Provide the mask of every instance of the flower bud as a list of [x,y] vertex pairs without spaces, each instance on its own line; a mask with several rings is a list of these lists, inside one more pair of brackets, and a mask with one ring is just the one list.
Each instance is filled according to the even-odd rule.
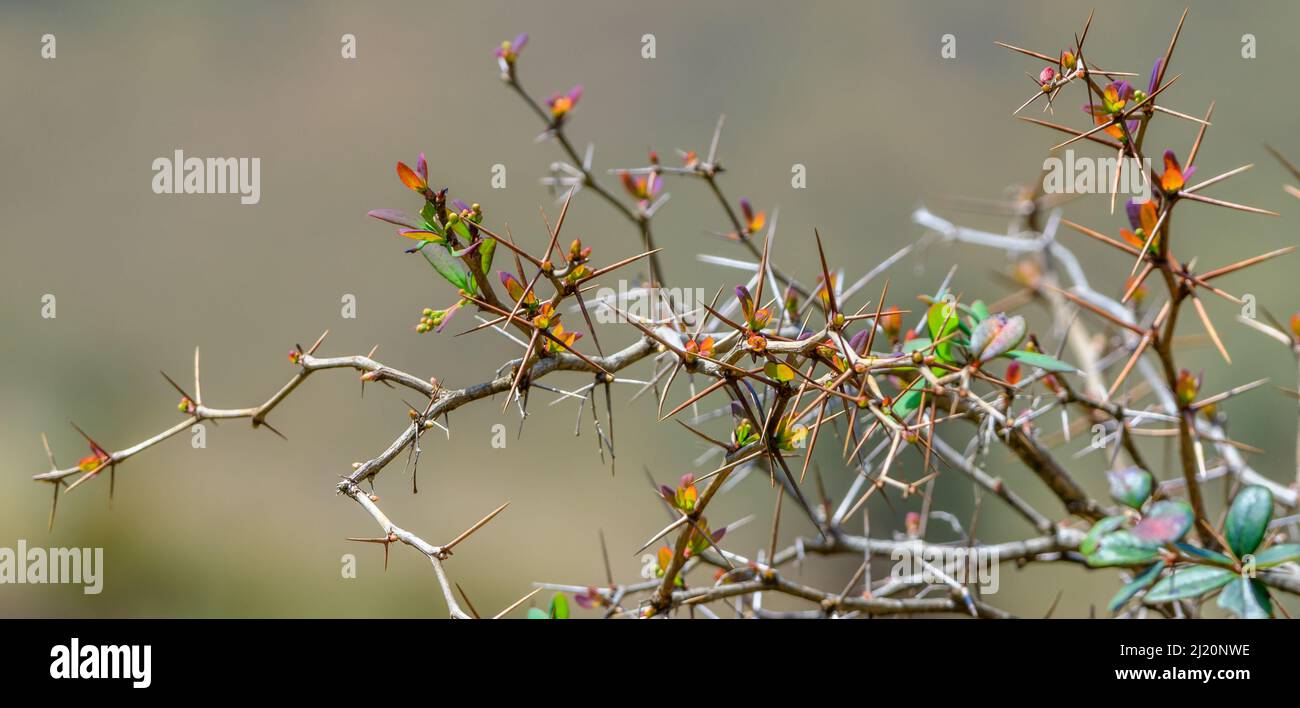
[[902,326],[902,313],[896,310],[883,315],[880,323],[884,331],[891,341],[897,340],[898,334]]
[[920,528],[920,523],[921,519],[920,514],[914,511],[909,511],[905,516],[905,527],[906,531],[909,536],[915,536],[919,534]]
[[1014,269],[1013,278],[1019,283],[1027,287],[1036,288],[1042,276],[1042,272],[1037,262],[1031,259],[1026,258],[1017,262]]
[[1054,374],[1049,374],[1043,377],[1042,381],[1045,387],[1054,394],[1060,395],[1062,393],[1062,389]]
[[[1131,297],[1135,302],[1140,303],[1144,300],[1148,292],[1146,285],[1144,284],[1138,284],[1133,290]],[[1126,288],[1133,287],[1137,276],[1132,276],[1126,282]]]
[[1185,405],[1189,405],[1196,400],[1202,378],[1200,375],[1194,376],[1186,369],[1182,369],[1177,376],[1175,383],[1175,393],[1180,401]]
[[1012,361],[1007,368],[1004,378],[1009,384],[1014,385],[1018,384],[1021,379],[1022,373],[1020,364],[1016,361]]

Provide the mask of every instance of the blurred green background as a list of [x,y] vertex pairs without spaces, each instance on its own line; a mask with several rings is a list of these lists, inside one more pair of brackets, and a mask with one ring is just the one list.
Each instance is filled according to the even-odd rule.
[[[393,175],[393,163],[427,152],[433,182],[485,207],[491,224],[509,223],[517,240],[539,249],[545,237],[537,207],[559,211],[537,179],[560,154],[552,143],[535,143],[539,122],[499,81],[492,49],[523,30],[533,35],[520,64],[524,85],[539,99],[580,82],[587,89],[568,127],[579,148],[594,141],[596,170],[642,164],[650,147],[672,162],[675,148],[705,150],[718,114],[726,113],[724,189],[781,216],[774,260],[809,283],[816,274],[811,229],[821,228],[830,257],[855,277],[922,233],[908,218],[922,200],[937,210],[944,196],[999,197],[1007,185],[1033,179],[1058,135],[1011,119],[1041,65],[993,45],[997,39],[1055,54],[1081,29],[1088,8],[1059,2],[657,2],[476,2],[57,2],[0,4],[0,93],[5,96],[0,145],[0,350],[0,450],[6,482],[0,501],[0,545],[103,546],[107,565],[104,593],[86,597],[77,586],[0,586],[0,614],[13,616],[446,616],[429,564],[407,548],[395,548],[386,575],[380,549],[343,540],[376,533],[372,520],[333,491],[337,475],[382,450],[407,423],[401,394],[371,385],[362,399],[353,372],[318,373],[270,417],[289,442],[235,421],[207,428],[207,449],[193,450],[183,434],[120,468],[111,511],[102,479],[63,499],[53,534],[45,531],[50,488],[28,480],[47,466],[38,435],[45,430],[63,466],[87,453],[69,419],[117,450],[177,421],[176,397],[157,371],[188,381],[193,346],[203,347],[205,402],[222,407],[254,406],[290,377],[285,351],[330,329],[325,355],[377,352],[384,363],[457,386],[485,380],[516,350],[501,336],[414,335],[420,308],[451,304],[450,290],[367,209],[419,206]],[[636,580],[641,560],[632,552],[664,522],[641,468],[668,482],[689,469],[702,444],[674,425],[657,424],[649,398],[628,404],[631,386],[617,389],[618,476],[599,464],[589,423],[573,438],[574,407],[539,391],[521,439],[498,398],[454,413],[451,439],[427,436],[418,496],[398,463],[379,478],[382,507],[397,523],[435,542],[447,540],[504,500],[508,511],[458,549],[446,568],[482,611],[503,607],[539,581],[603,583],[597,530],[604,529],[617,577]],[[1198,162],[1202,178],[1253,161],[1258,168],[1211,190],[1214,196],[1282,211],[1280,220],[1190,204],[1179,223],[1180,254],[1208,267],[1294,243],[1297,203],[1281,191],[1287,175],[1261,148],[1266,141],[1300,159],[1294,74],[1300,6],[1288,2],[1194,3],[1171,70],[1184,76],[1164,97],[1169,106],[1197,115],[1217,99],[1213,126]],[[709,290],[739,282],[739,273],[696,262],[694,254],[744,255],[706,232],[727,226],[702,184],[669,179],[672,198],[654,221],[670,283]],[[1167,43],[1183,3],[1100,2],[1086,48],[1099,64],[1146,74]],[[1086,616],[1118,587],[1118,573],[1055,565],[1004,570],[994,604],[1021,615],[1042,615],[1061,589],[1057,616]],[[154,195],[150,164],[180,147],[190,156],[260,156],[262,203],[243,207],[235,196]],[[1266,376],[1292,387],[1295,361],[1282,348],[1232,321],[1236,310],[1213,298],[1208,304],[1235,360],[1230,369],[1205,345],[1183,355],[1189,368],[1205,368],[1207,392]],[[1267,387],[1228,405],[1234,437],[1269,451],[1251,462],[1277,481],[1294,479],[1295,404]],[[893,301],[907,303],[959,262],[956,290],[993,301],[1008,289],[989,274],[1007,263],[1000,253],[946,245],[909,258],[891,272]],[[757,513],[727,544],[747,556],[766,546],[774,493],[756,474],[710,509],[714,525]],[[566,227],[606,262],[636,252],[634,232],[589,192],[578,196]],[[1282,317],[1299,308],[1290,257],[1225,281]],[[1074,234],[1065,235],[1101,287],[1118,294],[1130,263]],[[1064,512],[1023,467],[997,456],[989,469],[1054,518]],[[985,500],[977,528],[982,541],[1000,541],[1033,533],[995,500]],[[969,521],[974,505],[968,481],[949,474],[938,481],[936,506]],[[807,561],[801,578],[836,591],[857,565],[846,558]],[[1069,217],[1114,234],[1122,222],[1096,196],[1069,205]],[[871,503],[872,534],[887,538],[919,499]],[[1165,118],[1147,144],[1187,152],[1194,126]],[[841,495],[851,480],[832,444],[818,454],[832,494]],[[1077,463],[1077,478],[1094,494],[1106,494],[1101,459]],[[1073,89],[1058,103],[1057,119],[1084,126]],[[511,430],[507,449],[491,448],[491,426],[500,420]],[[491,165],[507,165],[507,190],[490,189]],[[948,211],[970,224],[1001,230],[1001,220]],[[808,189],[789,186],[794,162],[808,166]],[[341,579],[340,557],[358,556],[358,578]],[[339,57],[344,33],[357,36],[357,60]],[[787,503],[784,535],[808,531]],[[39,57],[44,33],[57,36],[57,59]],[[357,319],[340,318],[341,296],[357,297]],[[45,293],[57,296],[57,319],[39,316]],[[657,58],[641,58],[641,36],[656,35]],[[956,59],[940,58],[940,37],[956,37]],[[1240,57],[1245,33],[1257,37],[1258,58]],[[630,341],[628,333],[605,327],[606,348]],[[902,474],[919,477],[920,461],[908,456]],[[952,539],[936,521],[932,539]],[[803,606],[773,597],[767,607]],[[1181,331],[1201,332],[1193,316]]]

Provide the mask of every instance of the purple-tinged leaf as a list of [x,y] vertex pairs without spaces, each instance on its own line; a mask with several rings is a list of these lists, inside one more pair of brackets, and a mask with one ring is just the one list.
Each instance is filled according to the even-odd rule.
[[1140,509],[1150,496],[1153,488],[1153,476],[1145,470],[1138,467],[1129,467],[1124,469],[1109,472],[1108,477],[1110,493],[1113,499],[1133,509]]
[[1010,317],[1003,313],[998,313],[987,317],[980,322],[973,331],[970,340],[970,351],[980,361],[988,361],[1010,351],[1023,340],[1026,333],[1026,325],[1023,317],[1019,316]]
[[864,352],[860,350],[865,344],[870,333],[870,329],[865,329],[855,334],[849,341],[850,349],[861,356]]
[[1165,500],[1155,503],[1150,510],[1134,528],[1133,532],[1136,537],[1143,542],[1155,545],[1162,545],[1180,540],[1192,526],[1194,515],[1190,505],[1182,501]]
[[397,209],[379,209],[370,211],[369,210],[368,215],[386,222],[412,229],[422,230],[427,227],[422,220]]
[[1132,566],[1145,565],[1159,558],[1159,547],[1145,543],[1129,530],[1120,530],[1101,537],[1094,551],[1086,557],[1087,564],[1091,567]]
[[1165,59],[1161,57],[1155,61],[1152,69],[1147,91],[1148,95],[1152,94],[1157,87],[1156,82],[1161,72],[1161,68]]

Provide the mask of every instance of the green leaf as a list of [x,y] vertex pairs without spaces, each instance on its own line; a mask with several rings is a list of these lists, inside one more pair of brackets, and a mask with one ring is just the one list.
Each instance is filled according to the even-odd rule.
[[891,405],[891,412],[899,418],[904,419],[919,407],[922,394],[920,390],[915,389],[911,389],[897,398]]
[[[927,322],[932,341],[938,341],[950,335],[959,328],[959,318],[956,310],[951,303],[941,300],[931,305],[927,315]],[[952,349],[952,340],[937,344],[935,354],[942,360],[948,362],[954,361]]]
[[1203,565],[1177,566],[1174,572],[1160,580],[1145,596],[1143,602],[1149,605],[1165,603],[1200,596],[1222,587],[1238,577],[1236,573],[1229,569]]
[[1273,567],[1287,562],[1300,561],[1300,544],[1280,544],[1268,548],[1255,555],[1256,567],[1261,568]]
[[479,249],[479,253],[481,261],[481,269],[484,275],[490,274],[490,270],[494,256],[497,243],[495,239],[485,238]]
[[429,230],[445,237],[445,231],[438,222],[436,210],[431,202],[426,202],[421,210],[420,215],[423,219]]
[[530,608],[526,616],[527,619],[549,619],[550,617],[546,611],[533,607],[535,608]]
[[1243,576],[1228,585],[1218,597],[1217,605],[1238,617],[1245,619],[1267,619],[1271,617],[1273,608],[1271,600],[1265,587],[1258,581]]
[[1080,552],[1086,555],[1091,555],[1096,549],[1099,541],[1102,536],[1111,532],[1118,528],[1124,521],[1126,517],[1120,515],[1106,517],[1095,523],[1083,540],[1080,545]]
[[902,353],[909,354],[913,352],[923,350],[931,346],[932,340],[928,338],[917,337],[904,343],[902,347]]
[[1273,498],[1271,492],[1265,487],[1253,485],[1242,489],[1233,500],[1225,522],[1225,535],[1230,546],[1238,558],[1254,552],[1262,542],[1273,513]]
[[1139,592],[1153,583],[1159,575],[1164,566],[1164,563],[1153,563],[1148,569],[1140,574],[1132,581],[1123,586],[1113,597],[1108,606],[1109,611],[1113,613],[1123,606]]
[[464,219],[456,219],[452,225],[452,229],[461,239],[463,243],[469,243],[472,239],[471,235]]
[[988,317],[990,313],[986,304],[981,300],[975,300],[971,306],[971,314],[976,324]]
[[460,264],[442,244],[429,244],[419,249],[433,268],[445,279],[459,290],[471,291],[469,275]]
[[1142,542],[1132,531],[1120,530],[1101,537],[1094,552],[1087,555],[1087,564],[1091,567],[1132,566],[1142,565],[1158,559],[1158,547]]
[[1133,532],[1142,542],[1153,545],[1163,545],[1180,540],[1193,525],[1194,515],[1189,503],[1182,501],[1165,500],[1153,504],[1148,512],[1135,527]]
[[1051,372],[1074,373],[1078,370],[1073,366],[1042,353],[1019,350],[1011,350],[1004,355],[1028,365],[1043,369]]
[[1124,469],[1112,471],[1108,473],[1109,488],[1111,497],[1120,503],[1134,509],[1140,509],[1150,496],[1153,488],[1153,476],[1148,472],[1138,467],[1129,467]]
[[549,616],[553,619],[569,619],[569,607],[567,597],[562,593],[556,593],[552,599],[550,606],[550,611]]
[[776,362],[769,362],[764,365],[764,373],[769,377],[781,383],[789,382],[795,378],[794,370],[787,364]]

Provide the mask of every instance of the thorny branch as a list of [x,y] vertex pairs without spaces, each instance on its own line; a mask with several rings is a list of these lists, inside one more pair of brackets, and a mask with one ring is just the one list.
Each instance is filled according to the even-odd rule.
[[[477,308],[479,323],[465,333],[491,329],[522,349],[491,380],[457,389],[395,369],[366,356],[317,357],[323,339],[290,353],[296,374],[260,406],[232,409],[211,408],[202,400],[197,349],[193,395],[167,376],[181,397],[182,422],[132,446],[111,452],[84,433],[93,454],[61,470],[46,444],[52,470],[32,477],[54,488],[51,525],[60,493],[109,472],[135,456],[203,420],[243,419],[277,433],[267,418],[312,372],[352,368],[367,382],[414,390],[426,399],[387,448],[341,477],[336,490],[359,504],[380,527],[381,536],[350,540],[384,545],[403,542],[429,559],[452,618],[479,617],[467,598],[458,601],[444,567],[454,548],[504,510],[505,503],[445,545],[435,545],[396,525],[380,509],[372,487],[380,472],[404,453],[418,465],[420,437],[462,406],[503,393],[525,419],[531,391],[543,390],[578,403],[578,424],[590,404],[600,457],[615,458],[612,386],[626,383],[655,393],[661,420],[673,417],[709,447],[698,463],[721,459],[714,471],[654,488],[672,520],[640,549],[677,534],[653,556],[642,583],[616,584],[607,560],[607,586],[543,584],[497,616],[502,616],[545,588],[574,594],[581,605],[605,607],[607,617],[715,616],[728,602],[738,616],[791,617],[948,613],[1009,617],[981,597],[954,553],[982,554],[1002,563],[1058,562],[1115,566],[1151,578],[1198,563],[1244,573],[1246,551],[1215,529],[1201,487],[1222,476],[1235,487],[1265,490],[1268,510],[1296,511],[1300,489],[1275,483],[1250,467],[1243,454],[1256,448],[1228,437],[1222,402],[1260,387],[1262,380],[1203,397],[1198,378],[1177,367],[1176,327],[1189,300],[1225,361],[1229,356],[1200,299],[1211,296],[1242,302],[1212,281],[1291,251],[1285,248],[1202,273],[1173,253],[1172,211],[1191,202],[1256,214],[1274,212],[1203,196],[1201,189],[1246,171],[1248,164],[1191,186],[1186,183],[1210,122],[1165,106],[1166,77],[1182,21],[1143,93],[1122,79],[1136,74],[1092,68],[1083,56],[1092,17],[1060,57],[998,43],[1049,65],[1035,80],[1038,90],[1016,113],[1046,96],[1048,107],[1073,83],[1085,93],[1093,125],[1088,131],[1037,119],[1025,120],[1073,136],[1060,145],[1086,140],[1139,162],[1155,115],[1194,122],[1200,129],[1183,165],[1167,150],[1163,174],[1142,172],[1154,199],[1126,207],[1132,227],[1120,240],[1063,218],[1060,208],[1036,186],[1002,205],[1012,224],[1005,235],[960,226],[922,207],[912,217],[926,232],[917,246],[950,240],[1003,251],[1015,258],[1015,291],[994,306],[956,293],[950,273],[916,313],[889,303],[889,284],[855,310],[848,303],[874,279],[914,249],[909,245],[849,284],[814,233],[821,268],[812,284],[801,283],[771,262],[777,223],[743,199],[734,206],[721,191],[720,119],[705,157],[681,150],[682,167],[665,166],[652,151],[649,166],[616,168],[632,206],[601,184],[566,132],[582,87],[538,103],[522,88],[517,69],[526,34],[496,51],[503,80],[539,118],[570,162],[555,164],[545,183],[567,197],[554,225],[546,221],[546,248],[537,253],[486,222],[481,204],[466,205],[431,187],[423,154],[414,168],[398,163],[398,178],[424,201],[418,216],[385,209],[370,214],[395,225],[458,295],[452,308],[425,310],[416,331],[441,330],[460,308]],[[723,303],[680,303],[659,292],[664,280],[650,221],[669,196],[661,192],[665,175],[696,178],[714,195],[729,230],[719,234],[744,246],[751,262],[701,255],[701,260],[743,271],[747,280]],[[769,545],[752,559],[723,547],[730,526],[711,527],[705,515],[711,501],[757,470],[767,474],[776,494]],[[640,236],[643,252],[597,268],[590,247],[559,241],[570,203],[578,190],[588,188],[628,220]],[[1107,453],[1115,507],[1098,502],[1072,474],[1041,422],[1059,414],[1065,444],[1080,426],[1101,426],[1102,442],[1074,454]],[[1092,284],[1074,253],[1059,238],[1062,224],[1136,260],[1121,297],[1110,297]],[[1057,522],[985,469],[996,442],[1035,475],[1071,518]],[[863,563],[841,591],[823,590],[795,581],[791,570],[811,554],[860,556]],[[1036,537],[1001,543],[980,542],[975,528],[983,494],[990,494],[1033,527]],[[908,513],[905,532],[887,540],[870,535],[868,499],[877,494],[886,500],[921,496],[923,513]],[[950,471],[971,480],[977,516],[966,524],[933,504],[935,483]],[[834,435],[853,481],[840,500],[832,500],[813,450]],[[1155,482],[1139,438],[1177,436],[1181,476]],[[644,258],[650,278],[634,292],[584,299],[600,277]],[[1149,584],[1112,606],[1121,617],[1155,611],[1182,616],[1198,611],[1195,602],[1151,603]],[[626,322],[636,340],[607,355],[596,336],[591,310]],[[928,575],[873,579],[872,559],[924,556]],[[1293,557],[1265,567],[1256,580],[1262,588],[1300,594]],[[792,503],[818,532],[780,548],[782,508]],[[560,322],[563,305],[582,315],[598,354],[584,354]],[[1241,320],[1300,355],[1300,315],[1290,328]],[[1039,335],[1012,311],[1032,303],[1044,304],[1052,327]],[[1106,559],[1098,550],[1125,523],[1140,543]],[[1284,528],[1296,535],[1300,514],[1270,522],[1269,552],[1286,549]],[[782,612],[762,608],[762,597],[774,593],[814,604],[814,610]],[[586,374],[592,381],[572,392],[541,382],[559,371]],[[497,247],[509,250],[514,272],[500,271],[504,299],[488,277]],[[1143,305],[1145,279],[1157,272],[1166,285],[1163,305]],[[976,429],[963,447],[945,423],[960,418]],[[956,541],[931,541],[930,521],[951,525]],[[644,382],[620,373],[645,359],[653,366]],[[681,379],[690,395],[663,413],[675,383]],[[652,315],[630,307],[633,296],[653,299]],[[717,569],[714,583],[696,584],[697,569]],[[849,533],[846,524],[861,510],[863,534]],[[606,420],[597,413],[596,388],[604,388]],[[720,438],[709,432],[710,420],[727,423]],[[1177,494],[1187,497],[1186,523],[1178,512]],[[701,404],[724,397],[723,407],[701,410]],[[1112,211],[1121,171],[1110,188]]]

